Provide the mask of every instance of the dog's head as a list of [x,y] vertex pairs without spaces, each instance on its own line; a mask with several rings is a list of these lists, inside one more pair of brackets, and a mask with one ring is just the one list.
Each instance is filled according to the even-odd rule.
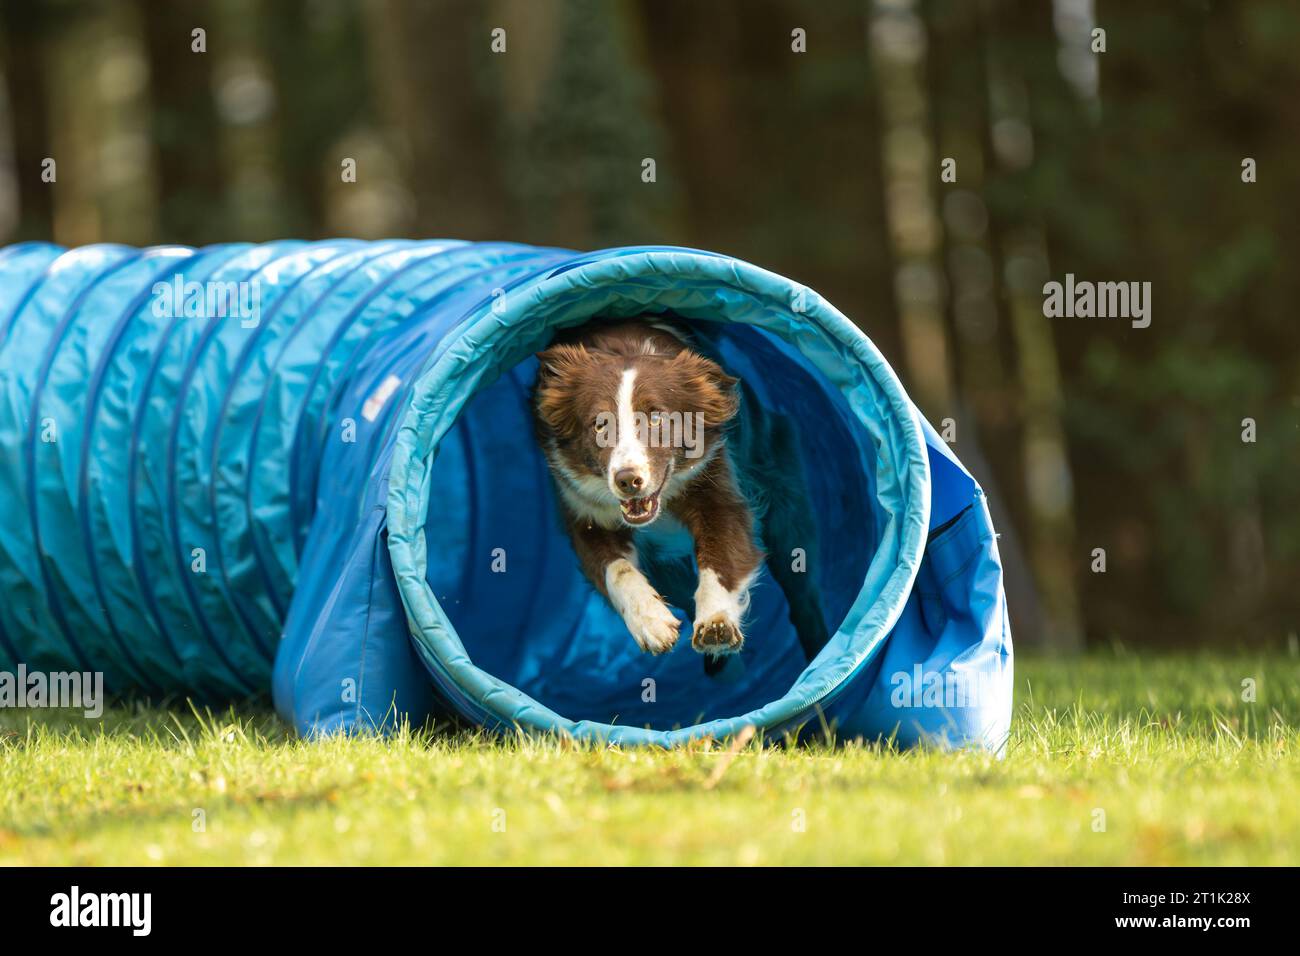
[[674,477],[688,475],[704,465],[717,450],[722,428],[738,412],[737,380],[724,372],[716,363],[686,348],[671,354],[621,354],[577,344],[557,344],[541,353],[535,408],[544,443],[552,450],[551,459],[574,490],[595,504],[618,504],[625,524],[645,527],[659,517],[662,494]]

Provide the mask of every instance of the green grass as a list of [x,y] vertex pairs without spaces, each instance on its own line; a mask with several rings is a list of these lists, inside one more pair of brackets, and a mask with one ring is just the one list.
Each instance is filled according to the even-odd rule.
[[[716,746],[674,752],[573,747],[560,740],[504,741],[479,736],[408,733],[395,738],[302,743],[271,716],[251,711],[198,716],[186,709],[118,709],[93,722],[55,712],[0,711],[0,864],[1139,864],[1294,864],[1300,854],[1300,660],[1279,656],[1194,656],[1147,658],[1105,655],[1064,662],[1019,661],[1013,739],[1002,762],[979,753],[893,752],[881,747],[745,748],[709,788],[725,756]],[[1241,700],[1245,678],[1256,681],[1257,701]]]

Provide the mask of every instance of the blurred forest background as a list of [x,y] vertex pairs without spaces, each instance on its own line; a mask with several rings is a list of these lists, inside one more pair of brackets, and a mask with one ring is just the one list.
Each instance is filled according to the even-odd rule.
[[[1293,0],[817,0],[104,0],[0,0],[0,241],[183,243],[339,236],[501,239],[577,248],[660,242],[724,251],[809,284],[861,325],[900,372],[914,399],[985,485],[1001,530],[1016,641],[1056,652],[1088,645],[1296,645],[1300,604],[1300,267],[1300,4]],[[1151,281],[1153,322],[1043,318],[1043,283],[1070,273],[1089,281]],[[943,159],[956,159],[956,182],[940,180]],[[57,160],[57,182],[40,178],[46,157]],[[1245,158],[1256,160],[1258,182],[1242,182]],[[644,158],[656,159],[656,181],[642,182]],[[192,52],[194,29],[205,30],[206,53]],[[356,159],[356,182],[340,175],[344,158]],[[505,52],[492,51],[493,29],[505,29]],[[1095,27],[1105,29],[1105,52],[1093,52]]]

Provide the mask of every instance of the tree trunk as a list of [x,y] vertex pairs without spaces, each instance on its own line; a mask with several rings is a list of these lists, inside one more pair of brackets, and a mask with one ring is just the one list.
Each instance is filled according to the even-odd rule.
[[207,0],[183,4],[160,0],[136,0],[150,72],[149,88],[153,107],[153,142],[159,201],[160,241],[198,245],[236,238],[230,235],[225,207],[225,184],[218,145],[220,124],[213,94],[212,52],[193,52],[192,30],[200,27],[209,31],[208,44],[218,42],[211,29],[216,19]]
[[48,119],[50,112],[46,58],[47,31],[55,28],[45,8],[38,4],[3,2],[0,6],[3,27],[0,31],[0,58],[8,102],[14,151],[16,185],[18,197],[18,219],[10,240],[50,240],[53,234],[54,192],[58,185],[42,181],[42,163],[47,158],[53,158]]

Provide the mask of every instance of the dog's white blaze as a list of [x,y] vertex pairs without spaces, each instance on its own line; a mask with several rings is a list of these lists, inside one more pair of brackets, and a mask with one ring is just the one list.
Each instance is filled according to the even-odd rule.
[[653,587],[629,559],[617,559],[606,566],[605,581],[610,600],[639,646],[644,650],[656,654],[665,652],[673,646],[678,636],[678,623]]
[[618,435],[616,445],[609,462],[608,475],[609,486],[615,494],[619,493],[613,477],[622,469],[632,469],[640,476],[645,487],[649,488],[651,478],[648,456],[636,422],[633,403],[636,369],[628,369],[623,372],[617,394],[616,407]]
[[695,596],[696,611],[695,618],[697,624],[702,624],[720,613],[739,628],[741,618],[749,606],[749,590],[751,579],[746,579],[733,591],[728,591],[722,584],[716,572],[710,568],[702,568],[699,573],[698,584]]

